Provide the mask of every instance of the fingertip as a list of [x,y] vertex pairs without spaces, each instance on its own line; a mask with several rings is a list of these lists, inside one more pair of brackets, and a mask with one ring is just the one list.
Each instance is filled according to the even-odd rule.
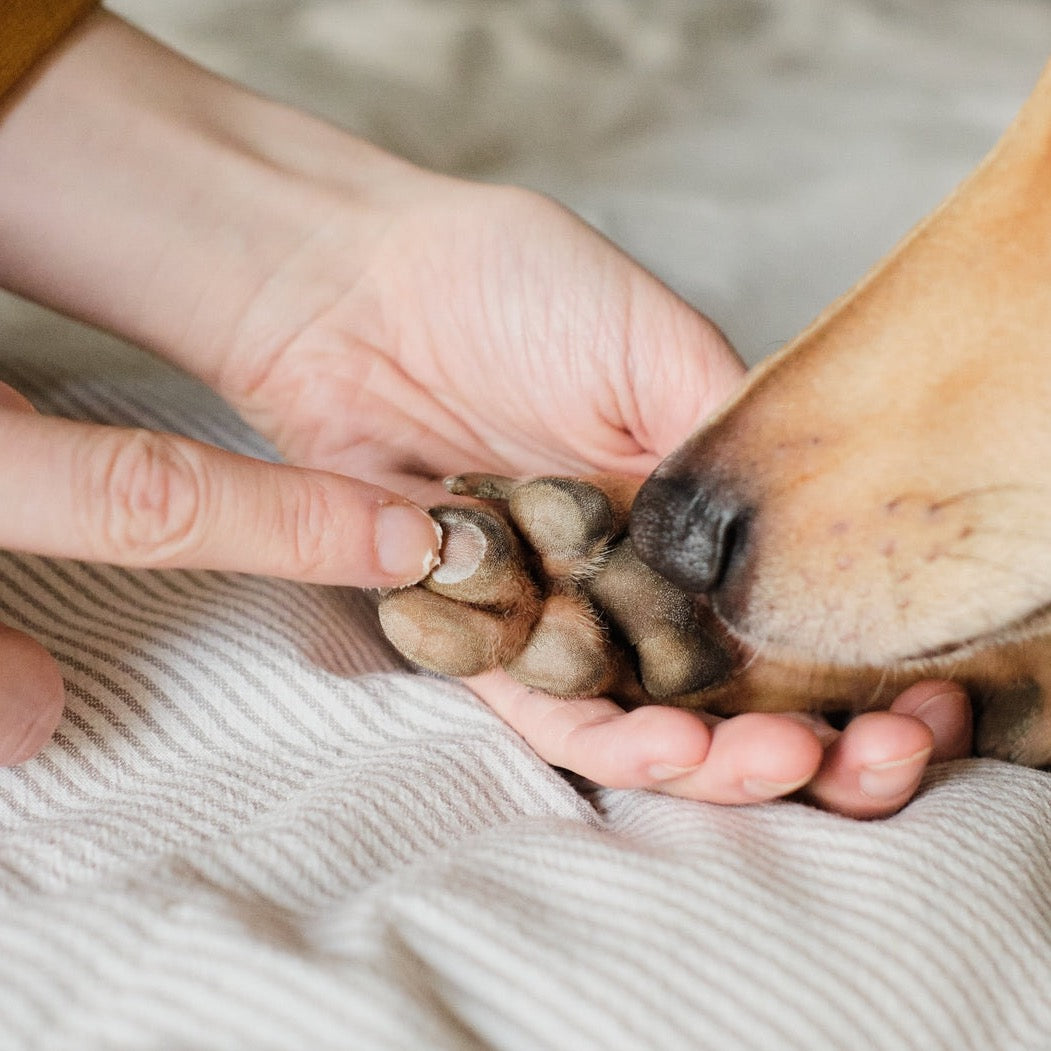
[[591,780],[610,788],[653,788],[695,770],[704,763],[710,746],[711,732],[703,722],[689,711],[657,705],[645,706],[625,712],[604,699],[610,710],[598,709],[594,717],[577,722],[563,742],[572,769]]
[[780,715],[764,713],[745,713],[721,724],[717,732],[731,748],[740,745],[742,766],[746,769],[746,780],[761,781],[773,785],[792,786],[813,776],[821,764],[824,752],[820,741],[812,728],[793,718]]
[[934,743],[932,729],[921,720],[902,712],[873,711],[860,714],[853,718],[835,746],[848,754],[851,761],[859,767],[892,763],[925,750],[932,750]]
[[965,690],[958,684],[941,680],[925,680],[908,688],[893,703],[890,710],[898,714],[909,715],[928,726],[933,736],[931,761],[936,762],[970,755],[973,747],[973,720],[971,702]]
[[634,709],[623,716],[624,735],[636,753],[634,761],[638,776],[637,787],[658,787],[663,783],[687,776],[700,767],[708,757],[712,740],[712,731],[698,714],[684,709],[657,705],[649,705]]
[[27,397],[6,383],[0,382],[0,410],[35,413],[35,408]]
[[439,564],[442,535],[441,527],[427,512],[409,503],[394,502],[381,505],[376,515],[375,530],[375,556],[378,570],[389,578],[389,586],[409,586],[422,580]]
[[26,635],[6,627],[0,628],[0,765],[13,767],[35,756],[51,738],[61,718],[64,704],[64,685],[58,665],[44,647]]
[[821,765],[824,750],[814,731],[803,723],[785,716],[766,713],[746,713],[720,722],[714,727],[709,752],[704,762],[678,779],[658,786],[662,791],[707,802],[732,805],[763,802],[790,795],[809,782]]
[[897,812],[912,798],[920,784],[934,748],[934,733],[928,725],[910,715],[882,711],[862,714],[851,721],[835,743],[828,748],[819,772],[806,788],[805,797],[814,804],[845,816],[860,819],[885,818]]

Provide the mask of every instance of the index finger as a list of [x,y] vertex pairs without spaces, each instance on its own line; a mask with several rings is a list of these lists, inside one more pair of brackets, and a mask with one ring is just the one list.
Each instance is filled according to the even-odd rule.
[[437,561],[437,526],[423,510],[391,492],[338,474],[268,463],[174,435],[84,423],[29,413],[8,401],[0,406],[0,548],[130,566],[217,569],[272,575],[319,583],[372,587],[405,584],[420,579]]

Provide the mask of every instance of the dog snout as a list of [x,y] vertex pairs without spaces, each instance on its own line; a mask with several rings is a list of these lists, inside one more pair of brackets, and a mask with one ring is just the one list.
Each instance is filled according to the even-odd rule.
[[748,526],[754,514],[745,501],[734,494],[732,487],[712,479],[704,479],[691,472],[657,470],[642,486],[636,498],[631,517],[631,534],[636,550],[643,561],[683,590],[693,593],[714,593],[724,585],[728,577],[744,560],[748,539]]

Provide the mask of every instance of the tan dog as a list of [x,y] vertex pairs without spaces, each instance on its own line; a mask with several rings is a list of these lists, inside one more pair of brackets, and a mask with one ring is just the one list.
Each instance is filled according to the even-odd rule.
[[[455,506],[434,511],[447,534],[442,567],[421,587],[393,594],[380,607],[385,630],[402,652],[426,667],[461,676],[500,664],[526,683],[564,695],[610,693],[630,704],[660,701],[717,711],[872,708],[886,705],[908,682],[934,674],[961,679],[976,697],[978,751],[1033,765],[1051,764],[1051,486],[1051,66],[1020,115],[978,171],[857,287],[754,375],[736,399],[656,470],[637,495],[625,535],[633,488],[612,480],[459,478],[452,489],[487,501],[481,508]],[[686,594],[706,593],[724,627]]]
[[929,672],[961,678],[978,694],[980,750],[1038,766],[1051,758],[1051,435],[1051,71],[1049,66],[1019,116],[977,172],[865,279],[752,377],[735,401],[660,467],[639,494],[631,529],[642,557],[684,589],[708,592],[719,615],[762,659],[810,666],[806,680],[756,666],[739,684],[744,705],[795,707],[802,693],[848,696],[856,706],[883,677],[888,687]]

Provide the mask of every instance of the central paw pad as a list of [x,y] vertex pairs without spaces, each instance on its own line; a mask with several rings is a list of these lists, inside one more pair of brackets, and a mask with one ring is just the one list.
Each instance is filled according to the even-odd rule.
[[692,695],[725,681],[735,664],[731,645],[712,614],[637,559],[626,526],[637,482],[609,475],[584,480],[553,476],[523,480],[469,473],[446,480],[447,489],[475,501],[438,506],[430,511],[444,533],[440,564],[421,584],[388,594],[379,606],[383,631],[405,657],[424,668],[452,676],[471,676],[500,666],[522,684],[564,697],[608,695],[628,706],[656,702],[695,706],[701,699]]

